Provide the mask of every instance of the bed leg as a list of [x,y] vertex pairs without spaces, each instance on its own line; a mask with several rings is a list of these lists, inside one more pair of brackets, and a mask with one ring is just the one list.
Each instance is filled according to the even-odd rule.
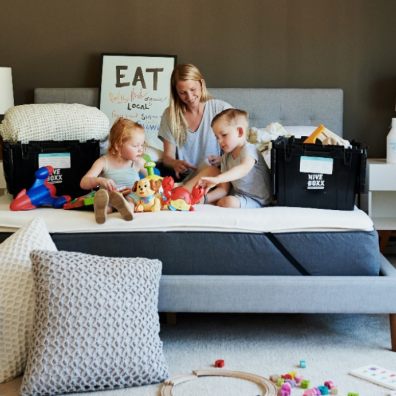
[[[177,324],[177,314],[173,312],[166,312],[166,323],[169,325],[173,325],[173,326]],[[396,325],[396,320],[395,323]]]
[[384,253],[385,249],[387,246],[392,233],[392,231],[386,230],[381,230],[380,232],[379,230],[380,248],[381,253]]
[[391,341],[391,350],[394,352],[396,352],[396,314],[390,314],[389,317],[390,323]]

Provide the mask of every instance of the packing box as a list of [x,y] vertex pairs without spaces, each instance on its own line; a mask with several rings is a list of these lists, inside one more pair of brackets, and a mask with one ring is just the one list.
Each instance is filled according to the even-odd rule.
[[363,192],[364,186],[367,155],[367,150],[358,143],[352,142],[352,148],[346,148],[342,146],[315,144],[304,144],[305,136],[299,139],[280,137],[272,142],[271,159],[271,170],[274,196],[279,206],[308,207],[326,209],[353,210],[356,199],[356,194]]
[[87,191],[81,190],[79,185],[82,177],[89,170],[93,163],[100,156],[99,140],[89,140],[85,142],[80,142],[76,140],[68,141],[32,141],[27,144],[17,143],[3,142],[3,158],[4,174],[8,192],[15,197],[22,189],[29,189],[32,185],[35,179],[34,173],[39,167],[50,165],[54,168],[53,175],[49,177],[49,181],[55,185],[57,195],[69,195],[74,198],[87,193]]

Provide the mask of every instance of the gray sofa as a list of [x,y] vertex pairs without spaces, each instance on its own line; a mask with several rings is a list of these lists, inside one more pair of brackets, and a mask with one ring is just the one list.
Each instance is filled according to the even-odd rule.
[[[381,255],[381,276],[276,276],[164,275],[161,280],[159,310],[163,312],[196,312],[295,313],[373,313],[390,315],[392,350],[396,352],[396,269]],[[214,88],[209,90],[214,97],[228,101],[233,105],[247,110],[250,114],[251,126],[263,127],[272,122],[277,121],[284,125],[315,125],[322,123],[335,132],[342,136],[343,114],[343,92],[339,89],[276,89]],[[59,102],[68,103],[79,103],[98,106],[98,88],[36,88],[35,93],[35,103]]]

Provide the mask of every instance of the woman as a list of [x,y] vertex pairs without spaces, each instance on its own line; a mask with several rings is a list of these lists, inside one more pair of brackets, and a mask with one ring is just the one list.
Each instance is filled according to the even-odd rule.
[[173,169],[176,176],[186,182],[185,186],[190,189],[201,176],[216,176],[219,172],[218,167],[220,156],[220,148],[211,127],[211,122],[214,116],[225,109],[233,107],[224,101],[211,98],[207,89],[204,78],[198,68],[191,64],[176,65],[171,77],[171,103],[162,116],[159,132],[159,138],[164,142],[164,153],[163,162],[166,167]]

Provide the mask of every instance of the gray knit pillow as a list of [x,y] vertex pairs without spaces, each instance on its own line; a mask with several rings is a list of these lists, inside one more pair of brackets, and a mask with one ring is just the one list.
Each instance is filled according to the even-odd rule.
[[31,254],[36,295],[35,320],[33,330],[33,336],[21,389],[21,395],[55,395],[65,393],[111,389],[157,383],[167,378],[168,372],[162,349],[162,343],[159,336],[159,319],[157,310],[159,283],[162,265],[160,261],[141,258],[110,258],[65,251],[55,252],[35,250]]

